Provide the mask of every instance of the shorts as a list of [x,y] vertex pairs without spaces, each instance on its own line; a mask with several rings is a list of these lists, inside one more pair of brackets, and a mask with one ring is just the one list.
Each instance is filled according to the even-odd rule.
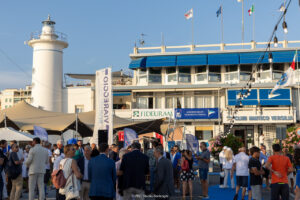
[[248,176],[236,176],[236,185],[239,186],[247,188],[248,186]]
[[194,171],[192,170],[188,170],[190,171],[182,171],[180,174],[180,180],[183,181],[191,181],[189,180],[193,181],[195,178]]
[[265,172],[263,176],[263,177],[268,179],[269,177],[270,171],[268,169],[264,168],[263,167],[264,172]]
[[200,180],[207,180],[208,174],[208,169],[206,168],[200,168],[199,171]]
[[251,185],[252,197],[252,199],[259,200],[263,199],[262,198],[262,185]]

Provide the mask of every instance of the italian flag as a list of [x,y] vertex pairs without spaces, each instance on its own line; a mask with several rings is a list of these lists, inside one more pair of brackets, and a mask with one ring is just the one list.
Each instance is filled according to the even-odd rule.
[[249,10],[248,11],[250,17],[253,13],[254,11],[254,6],[253,4]]

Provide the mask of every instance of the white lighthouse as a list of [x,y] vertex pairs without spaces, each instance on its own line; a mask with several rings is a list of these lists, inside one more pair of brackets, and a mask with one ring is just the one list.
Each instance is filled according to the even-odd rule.
[[63,34],[55,31],[55,22],[50,19],[49,15],[47,19],[41,23],[43,24],[42,31],[31,35],[31,39],[28,41],[28,45],[33,48],[33,55],[32,78],[32,105],[39,108],[50,111],[58,112],[62,112],[62,99],[63,77],[63,49],[68,47],[68,44],[66,40],[66,36]]

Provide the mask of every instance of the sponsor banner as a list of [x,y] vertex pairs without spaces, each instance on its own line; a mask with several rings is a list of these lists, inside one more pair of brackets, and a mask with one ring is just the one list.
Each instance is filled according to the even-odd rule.
[[132,119],[154,119],[169,118],[173,118],[174,116],[174,109],[132,109]]
[[218,119],[219,111],[219,109],[217,108],[188,108],[184,109],[175,109],[175,115],[176,119]]
[[107,68],[96,71],[96,83],[95,87],[96,99],[96,107],[94,133],[93,137],[94,143],[98,144],[98,130],[108,130],[108,143],[111,144],[113,143],[113,109],[112,78],[111,68]]
[[[271,105],[269,106],[276,105],[291,105],[291,91],[288,87],[287,89],[279,89],[274,92],[271,94],[272,89],[252,89],[249,96],[245,97],[244,97],[242,101],[241,99],[242,105]],[[239,105],[240,101],[239,100],[241,92],[243,94],[247,93],[246,92],[246,90],[229,90],[228,89],[227,94],[228,105],[232,106]]]

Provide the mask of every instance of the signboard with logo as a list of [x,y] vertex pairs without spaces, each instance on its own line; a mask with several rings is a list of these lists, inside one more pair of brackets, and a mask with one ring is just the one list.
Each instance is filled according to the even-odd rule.
[[173,118],[174,116],[174,109],[132,109],[132,119],[154,119],[169,118]]
[[[235,123],[239,124],[252,124],[257,123],[261,124],[280,123],[294,123],[296,122],[296,118],[295,113],[292,109],[288,108],[277,108],[276,110],[274,109],[263,110],[262,112],[255,109],[247,110],[240,110],[235,116]],[[232,118],[232,111],[224,110],[223,113],[223,123],[229,123]]]
[[183,109],[175,109],[175,115],[176,119],[218,119],[219,111],[219,109],[217,108],[187,108]]
[[260,101],[260,105],[291,105],[290,94],[290,89],[279,89],[273,92],[275,93],[271,94],[272,89],[260,89],[259,92]]
[[[276,105],[291,105],[291,90],[289,89],[280,89],[276,90],[272,95],[271,93],[272,89],[252,89],[249,96],[245,97],[244,97],[242,101],[241,99],[242,105],[271,105],[269,106]],[[239,100],[241,92],[243,94],[247,93],[246,92],[245,90],[229,90],[228,89],[227,94],[228,105],[231,106],[239,105],[240,101]]]
[[[232,106],[239,105],[240,101],[239,100],[241,92],[243,94],[247,93],[245,92],[247,91],[237,90],[228,90],[227,93],[228,101],[228,105]],[[242,100],[241,101],[243,105],[258,105],[258,93],[257,89],[253,89],[252,91],[251,89],[250,95]]]

